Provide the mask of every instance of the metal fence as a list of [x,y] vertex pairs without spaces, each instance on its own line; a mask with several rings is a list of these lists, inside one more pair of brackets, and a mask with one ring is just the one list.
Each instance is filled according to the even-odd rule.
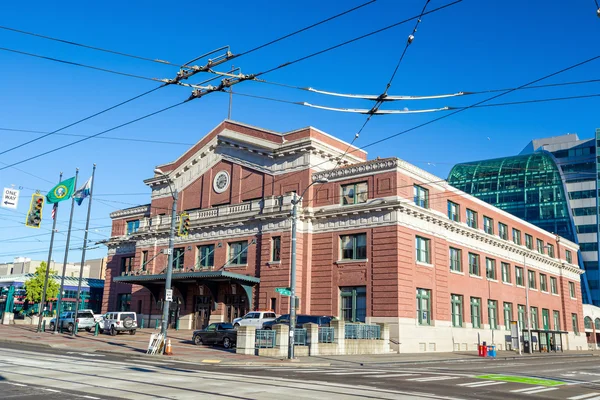
[[274,348],[276,343],[276,332],[272,330],[255,330],[255,348]]
[[371,339],[375,340],[380,339],[380,325],[351,324],[345,324],[345,339]]
[[334,343],[335,339],[334,327],[319,327],[318,334],[318,342],[321,343]]
[[304,328],[298,328],[294,330],[294,344],[300,346],[306,346],[307,330]]

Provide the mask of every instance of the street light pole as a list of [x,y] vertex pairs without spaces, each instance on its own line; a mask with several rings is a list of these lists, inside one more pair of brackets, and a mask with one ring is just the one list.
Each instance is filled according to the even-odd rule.
[[527,253],[524,253],[524,264],[523,262],[525,276],[524,277],[526,293],[526,306],[527,328],[528,338],[529,342],[529,346],[528,353],[531,354],[532,352],[531,324],[531,320],[529,300],[529,274],[526,265],[526,259]]
[[291,259],[290,282],[290,313],[289,311],[290,319],[289,337],[288,350],[288,359],[294,359],[294,346],[296,322],[296,309],[295,305],[296,301],[296,253],[297,231],[297,205],[302,199],[307,190],[314,184],[320,184],[328,182],[328,180],[324,178],[319,180],[314,181],[306,187],[301,196],[297,197],[296,193],[294,192],[292,200],[292,223],[291,246]]

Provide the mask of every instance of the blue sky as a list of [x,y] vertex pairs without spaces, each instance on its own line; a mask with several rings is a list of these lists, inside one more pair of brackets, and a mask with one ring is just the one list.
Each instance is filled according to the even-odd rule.
[[[593,0],[562,2],[508,0],[507,2],[466,1],[424,17],[389,92],[395,95],[421,95],[515,87],[599,54],[600,25]],[[137,55],[181,63],[226,44],[236,54],[367,1],[278,1],[258,0],[242,6],[200,2],[183,5],[154,1],[61,2],[59,7],[50,2],[6,3],[0,21],[1,25]],[[49,205],[40,231],[22,227],[30,196],[36,189],[47,191],[62,170],[68,178],[80,167],[82,181],[90,175],[93,162],[98,165],[90,238],[97,241],[110,235],[110,211],[149,202],[149,190],[141,181],[151,176],[154,166],[177,158],[187,146],[94,139],[17,166],[43,180],[11,168],[0,171],[0,187],[23,187],[18,212],[0,209],[0,262],[10,261],[16,256],[46,259],[51,225]],[[591,137],[600,123],[600,98],[472,109],[369,148],[369,157],[397,156],[444,178],[453,164],[517,153],[533,138],[577,132],[581,138]],[[154,83],[0,51],[0,128],[51,131],[155,87]],[[263,76],[265,80],[338,92],[378,94],[383,91],[413,26],[412,22]],[[225,71],[232,63],[246,73],[259,72],[418,14],[425,1],[381,0],[324,25],[221,66]],[[278,131],[287,131],[311,125],[345,140],[351,140],[364,121],[365,116],[325,111],[234,95],[232,119]],[[106,135],[120,138],[194,143],[227,116],[228,94],[216,93]],[[0,46],[159,79],[173,77],[177,69],[0,30]],[[90,135],[188,98],[189,88],[167,87],[111,112],[68,129],[62,133]],[[340,99],[254,82],[244,82],[233,89],[242,93],[337,107],[370,108],[370,103],[358,100]],[[444,114],[381,116],[374,118],[355,143],[360,147]],[[505,102],[600,93],[600,82],[576,86],[518,91],[496,100]],[[79,138],[55,135],[0,156],[1,163],[13,163]],[[408,102],[385,106],[411,109],[469,105],[486,97],[481,95],[430,101]],[[600,78],[600,59],[543,82],[554,83]],[[62,202],[53,259],[63,260],[68,209]],[[0,131],[0,152],[40,135]],[[76,207],[72,247],[81,247],[86,207]],[[105,247],[88,251],[88,259],[105,255]],[[81,251],[70,251],[69,261],[79,261]],[[428,10],[451,1],[431,0]],[[194,83],[206,77],[196,75]]]

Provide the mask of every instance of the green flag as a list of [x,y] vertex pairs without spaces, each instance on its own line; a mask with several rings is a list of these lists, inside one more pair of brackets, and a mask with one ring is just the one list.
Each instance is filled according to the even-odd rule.
[[75,176],[66,180],[62,181],[57,185],[51,189],[48,193],[46,197],[48,203],[57,203],[71,198],[74,192],[75,187]]

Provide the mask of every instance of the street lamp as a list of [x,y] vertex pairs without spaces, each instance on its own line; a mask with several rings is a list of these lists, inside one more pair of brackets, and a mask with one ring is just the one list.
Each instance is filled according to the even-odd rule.
[[290,289],[291,293],[290,298],[290,319],[288,355],[288,359],[294,359],[294,348],[296,317],[296,310],[295,306],[296,298],[296,248],[297,226],[297,205],[302,199],[307,190],[313,185],[327,183],[329,179],[325,178],[314,181],[307,186],[299,197],[294,193],[291,203],[292,203],[292,226],[291,249],[291,260],[290,283]]
[[165,284],[165,300],[163,303],[163,312],[161,328],[161,333],[165,342],[167,336],[168,320],[170,301],[167,301],[167,293],[171,288],[173,256],[174,240],[176,221],[176,211],[178,195],[176,189],[174,190],[171,185],[172,181],[170,177],[161,170],[157,168],[154,173],[165,178],[166,178],[169,189],[173,200],[169,238],[169,242],[167,251],[168,257]]

